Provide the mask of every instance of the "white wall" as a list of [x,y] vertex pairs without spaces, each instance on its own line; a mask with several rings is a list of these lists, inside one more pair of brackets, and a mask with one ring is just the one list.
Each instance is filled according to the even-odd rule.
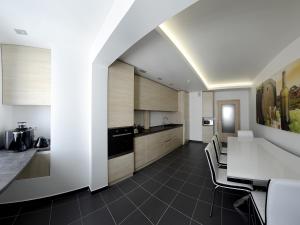
[[[150,114],[150,127],[155,126],[163,125],[163,122],[168,123],[174,123],[174,124],[178,123],[178,121],[177,112],[165,112],[151,111]],[[169,118],[167,120],[166,118],[164,122],[164,117],[165,117]]]
[[190,92],[189,95],[189,139],[191,140],[198,141],[202,141],[202,92]]
[[[215,98],[215,111],[214,113],[216,117],[217,115],[217,101],[220,100],[240,100],[240,129],[244,130],[248,130],[250,126],[249,108],[250,106],[250,90],[248,89],[234,89],[236,90],[231,90],[215,91],[214,100]],[[216,130],[216,125],[215,128]]]
[[271,61],[265,68],[257,77],[255,81],[255,84],[251,91],[251,106],[250,115],[251,115],[250,119],[251,129],[254,130],[255,136],[263,137],[275,144],[287,150],[288,151],[300,156],[299,140],[300,136],[299,134],[294,133],[281,130],[261,125],[256,123],[256,92],[255,87],[260,83],[266,79],[270,78],[271,76],[275,74],[287,65],[295,60],[300,58],[300,38],[296,40],[288,46]]

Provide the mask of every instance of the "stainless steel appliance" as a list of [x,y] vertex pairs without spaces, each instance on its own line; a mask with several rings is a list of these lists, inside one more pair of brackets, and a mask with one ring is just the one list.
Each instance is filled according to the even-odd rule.
[[109,128],[108,131],[108,157],[109,159],[126,154],[133,152],[134,131],[133,127],[122,127],[120,128]]
[[19,151],[24,151],[28,149],[33,147],[34,137],[34,129],[26,126],[26,122],[18,122],[18,128],[17,128],[13,130],[9,130],[5,132],[5,149]]
[[202,125],[205,126],[214,126],[214,119],[212,118],[202,118]]

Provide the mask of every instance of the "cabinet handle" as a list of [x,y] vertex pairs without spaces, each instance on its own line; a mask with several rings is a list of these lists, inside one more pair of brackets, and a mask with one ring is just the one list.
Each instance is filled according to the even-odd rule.
[[113,138],[123,136],[131,135],[133,133],[126,133],[122,134],[112,135]]

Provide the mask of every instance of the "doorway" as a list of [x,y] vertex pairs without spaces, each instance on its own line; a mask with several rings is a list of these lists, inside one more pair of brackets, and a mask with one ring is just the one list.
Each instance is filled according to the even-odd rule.
[[240,100],[218,100],[217,103],[218,111],[217,109],[218,114],[217,119],[217,129],[220,136],[222,142],[227,142],[227,138],[231,136],[237,136],[237,132],[240,128]]

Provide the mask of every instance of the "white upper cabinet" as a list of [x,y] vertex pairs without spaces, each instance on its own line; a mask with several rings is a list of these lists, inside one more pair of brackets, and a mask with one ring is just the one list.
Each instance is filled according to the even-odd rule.
[[3,104],[10,105],[50,105],[51,85],[51,50],[47,49],[38,48],[23,46],[2,44],[1,47],[2,71],[3,91]]

